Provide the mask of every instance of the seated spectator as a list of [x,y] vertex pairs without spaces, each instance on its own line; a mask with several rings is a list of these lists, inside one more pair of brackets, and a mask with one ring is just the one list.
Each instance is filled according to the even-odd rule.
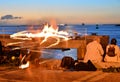
[[100,43],[100,38],[99,37],[95,37],[93,41],[89,43],[88,44],[86,48],[86,53],[84,58],[84,62],[88,62],[88,60],[90,60],[96,62],[101,62],[103,57],[104,52],[101,44]]
[[119,54],[119,46],[117,45],[117,41],[114,37],[112,40],[111,38],[111,43],[107,45],[106,50],[106,54],[104,60],[104,61],[109,62],[118,62]]

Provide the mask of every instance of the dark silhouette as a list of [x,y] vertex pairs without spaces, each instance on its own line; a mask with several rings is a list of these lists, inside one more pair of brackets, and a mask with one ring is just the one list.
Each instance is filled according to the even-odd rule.
[[3,48],[2,43],[0,40],[0,55],[4,55],[3,54],[2,46]]

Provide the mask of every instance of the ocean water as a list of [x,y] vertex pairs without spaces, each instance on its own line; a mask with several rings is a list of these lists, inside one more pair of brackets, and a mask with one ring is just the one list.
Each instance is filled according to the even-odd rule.
[[[76,25],[59,26],[59,30],[64,30],[68,32],[69,32],[70,36],[71,36],[75,33],[77,32],[79,35],[87,35],[85,34],[90,35],[94,33],[96,33],[98,35],[108,35],[110,37],[110,41],[112,38],[116,38],[118,42],[117,43],[120,47],[120,26],[115,26],[114,24],[110,24],[98,25],[99,26],[93,25],[80,25],[74,24]],[[49,52],[47,53],[41,53],[43,54],[39,57],[47,58],[51,58],[60,59],[65,56],[68,55],[66,56],[70,56],[74,58],[75,59],[77,59],[77,51],[76,49],[72,49],[65,51],[60,50],[46,49],[44,50],[43,48],[43,52]],[[0,34],[11,34],[21,31],[29,29],[29,27],[25,26],[0,26]],[[36,29],[41,28],[39,27],[36,26],[36,27],[33,28]]]

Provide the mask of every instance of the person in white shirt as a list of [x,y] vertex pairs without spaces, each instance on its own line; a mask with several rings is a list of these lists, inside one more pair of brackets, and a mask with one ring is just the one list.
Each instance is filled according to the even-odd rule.
[[[111,43],[107,45],[106,50],[106,54],[104,60],[106,62],[118,62],[119,58],[120,51],[118,50],[120,50],[118,45],[117,44],[117,40],[114,38],[112,38],[111,41]],[[109,52],[109,48],[111,47],[114,47],[114,52],[115,56],[110,56],[108,52]]]
[[92,42],[88,43],[88,44],[86,48],[86,53],[84,58],[84,62],[88,62],[88,60],[96,62],[101,62],[103,57],[104,51],[101,44],[100,43],[100,37],[98,37],[96,36]]

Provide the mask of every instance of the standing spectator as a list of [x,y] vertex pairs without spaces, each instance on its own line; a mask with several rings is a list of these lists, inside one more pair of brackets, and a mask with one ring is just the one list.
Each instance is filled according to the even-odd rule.
[[92,42],[88,43],[87,47],[86,48],[86,53],[84,58],[84,62],[88,62],[88,60],[90,60],[96,62],[101,62],[103,57],[104,52],[102,47],[100,43],[100,38],[96,36]]
[[117,40],[114,38],[112,38],[110,44],[107,45],[106,50],[106,55],[104,61],[109,62],[117,62],[119,57],[119,46],[117,44]]

